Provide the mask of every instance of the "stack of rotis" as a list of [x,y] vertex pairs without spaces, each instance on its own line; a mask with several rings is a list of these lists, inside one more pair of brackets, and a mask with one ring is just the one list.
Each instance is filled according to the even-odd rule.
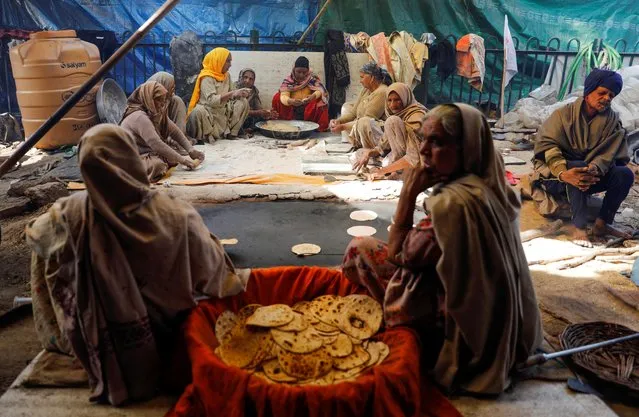
[[365,295],[350,295],[345,297],[323,295],[310,302],[302,301],[292,307],[282,304],[263,306],[254,304],[245,306],[236,314],[230,311],[223,312],[217,319],[215,332],[220,345],[215,352],[227,365],[242,368],[270,382],[300,385],[307,384],[328,385],[354,379],[362,372],[381,363],[389,355],[389,347],[383,342],[368,340],[379,331],[383,315],[381,307],[375,300]]

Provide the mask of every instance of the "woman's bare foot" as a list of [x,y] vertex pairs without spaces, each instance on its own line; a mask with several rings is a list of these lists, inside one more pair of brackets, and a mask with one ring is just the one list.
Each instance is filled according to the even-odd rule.
[[573,244],[587,248],[591,248],[593,247],[592,243],[589,238],[586,229],[582,229],[572,226],[571,239]]
[[611,226],[601,219],[597,219],[593,228],[593,234],[596,236],[600,236],[611,235],[611,236],[625,239],[629,240],[633,238],[631,234],[622,231]]

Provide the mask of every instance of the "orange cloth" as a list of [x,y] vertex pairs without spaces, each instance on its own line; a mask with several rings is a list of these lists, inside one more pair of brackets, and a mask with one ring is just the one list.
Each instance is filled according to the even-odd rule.
[[200,87],[202,78],[208,76],[213,78],[218,81],[223,81],[229,76],[228,72],[223,73],[222,71],[230,53],[229,49],[218,47],[210,51],[203,59],[203,67],[197,79],[194,87],[194,91],[189,104],[188,113],[189,113],[194,109],[198,102],[200,97]]
[[210,416],[240,417],[244,415],[289,417],[306,416],[316,417],[365,416],[421,416],[456,417],[461,416],[441,393],[420,375],[420,354],[417,335],[408,328],[394,328],[379,334],[376,338],[385,342],[390,348],[390,354],[382,364],[362,374],[357,380],[329,386],[289,386],[281,384],[271,384],[255,377],[243,370],[225,365],[213,352],[218,344],[213,330],[217,316],[227,309],[235,311],[248,304],[257,303],[265,305],[277,303],[293,304],[302,300],[308,300],[324,294],[346,295],[365,291],[343,277],[340,271],[317,267],[281,267],[253,270],[246,291],[236,296],[201,302],[188,318],[183,328],[193,379],[177,403],[167,415],[171,417]]
[[467,34],[459,39],[456,45],[456,56],[458,75],[467,78],[470,85],[477,90],[482,91],[484,74],[472,53],[473,41],[477,42],[482,39],[482,43],[481,47],[483,50],[483,39],[475,35],[471,34]]

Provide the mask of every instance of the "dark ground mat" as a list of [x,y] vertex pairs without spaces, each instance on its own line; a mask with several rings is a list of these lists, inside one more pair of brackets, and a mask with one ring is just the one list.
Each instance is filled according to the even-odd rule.
[[[235,245],[225,247],[237,267],[264,267],[288,265],[305,265],[336,266],[340,264],[346,247],[352,238],[346,231],[350,226],[365,225],[377,228],[376,238],[387,241],[388,237],[387,228],[396,207],[397,202],[361,202],[355,203],[308,201],[279,201],[274,202],[239,202],[197,207],[208,228],[220,239],[236,238],[239,242]],[[291,247],[300,243],[311,243],[319,245],[322,250],[320,254],[307,257],[298,257],[291,252]],[[349,219],[350,213],[355,210],[373,210],[378,214],[378,218],[372,221],[360,222]],[[416,213],[415,220],[423,218],[423,213]]]

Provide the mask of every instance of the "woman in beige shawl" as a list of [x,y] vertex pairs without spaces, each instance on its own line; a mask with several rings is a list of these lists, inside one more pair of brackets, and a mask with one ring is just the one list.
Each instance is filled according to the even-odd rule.
[[99,125],[86,132],[81,140],[79,154],[80,168],[87,189],[57,201],[47,212],[28,225],[26,232],[27,240],[32,249],[32,291],[34,315],[38,337],[46,349],[75,355],[88,373],[91,391],[91,400],[119,405],[126,401],[149,398],[155,394],[162,367],[181,317],[196,304],[194,294],[218,297],[234,295],[244,290],[247,278],[245,273],[240,277],[219,241],[211,234],[194,208],[187,203],[151,189],[143,163],[138,155],[135,142],[125,130],[114,125]]
[[386,159],[382,163],[384,167],[380,170],[372,169],[369,179],[378,179],[390,174],[397,176],[398,172],[404,169],[418,166],[420,161],[419,154],[420,141],[416,133],[420,128],[422,120],[427,110],[423,105],[417,102],[409,86],[402,83],[393,83],[388,88],[386,94],[385,114],[386,118],[383,133],[379,130],[371,144],[376,143],[373,147],[366,146],[357,153],[353,169],[357,171],[366,166],[371,158],[386,155]]
[[[479,111],[465,104],[438,106],[426,116],[423,127],[424,141],[420,148],[421,166],[407,172],[387,245],[373,238],[357,238],[348,246],[343,264],[343,272],[348,279],[366,287],[372,296],[383,303],[386,326],[411,325],[421,334],[427,362],[431,363],[434,380],[448,391],[458,389],[473,393],[498,394],[509,386],[511,371],[538,347],[542,339],[542,329],[536,299],[518,229],[519,199],[506,182],[503,162],[494,149],[488,123]],[[426,202],[431,215],[413,227],[413,216],[417,194],[434,186],[432,195]]]
[[342,107],[342,113],[340,117],[329,122],[329,127],[333,133],[342,132],[342,136],[346,138],[355,148],[375,148],[381,134],[381,127],[385,118],[385,105],[387,89],[386,79],[390,76],[375,63],[371,61],[363,65],[360,71],[360,82],[363,87],[355,103],[345,103]]
[[185,165],[188,169],[194,169],[200,161],[204,160],[205,154],[194,149],[192,143],[168,116],[169,93],[160,83],[153,81],[148,81],[137,88],[130,96],[120,125],[133,135],[150,181],[154,182],[159,180],[165,175],[169,168],[181,164]]
[[155,81],[162,85],[168,92],[169,101],[168,108],[168,116],[170,120],[174,122],[183,133],[186,134],[186,123],[187,111],[185,103],[179,96],[175,95],[175,80],[173,75],[167,72],[161,71],[150,77],[147,81]]

